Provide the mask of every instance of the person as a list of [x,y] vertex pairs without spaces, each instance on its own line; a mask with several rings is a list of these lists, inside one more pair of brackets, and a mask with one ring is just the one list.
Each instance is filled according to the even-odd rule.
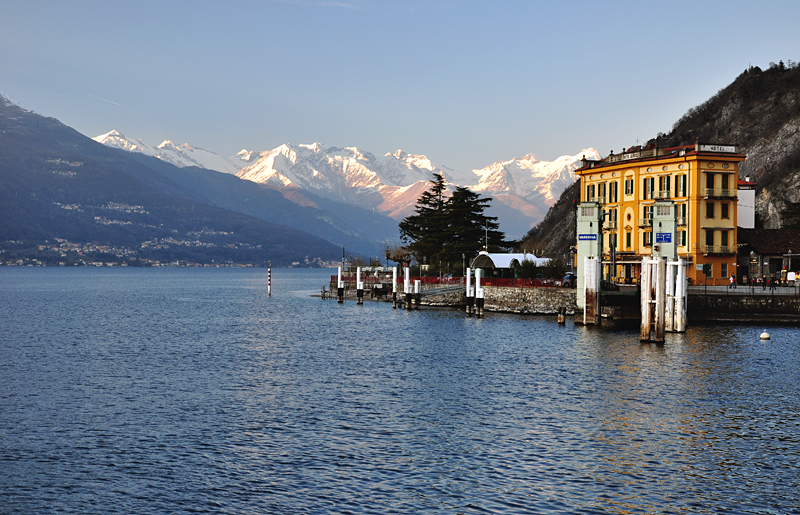
[[736,287],[735,282],[735,274],[731,274],[730,279],[729,289],[734,288]]

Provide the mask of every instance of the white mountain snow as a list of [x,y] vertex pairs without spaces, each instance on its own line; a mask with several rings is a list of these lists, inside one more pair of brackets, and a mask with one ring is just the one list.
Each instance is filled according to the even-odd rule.
[[576,180],[574,172],[580,166],[581,158],[597,159],[601,157],[595,149],[587,148],[575,155],[564,155],[553,161],[537,160],[533,154],[494,163],[484,168],[462,171],[435,164],[425,155],[410,154],[400,150],[380,156],[352,147],[328,147],[320,143],[292,145],[288,143],[261,153],[245,150],[227,159],[209,151],[186,144],[176,145],[167,139],[156,147],[150,147],[141,140],[129,140],[116,130],[93,139],[107,145],[155,156],[178,166],[197,166],[234,174],[241,178],[283,191],[300,189],[337,201],[348,203],[379,212],[398,220],[413,212],[416,202],[435,172],[443,175],[451,188],[462,186],[495,199],[489,212],[498,217],[502,228],[510,238],[520,237],[544,216],[563,191]]
[[134,152],[140,152],[146,155],[153,156],[180,167],[193,166],[214,170],[226,173],[235,174],[244,166],[248,165],[251,159],[257,155],[253,152],[243,150],[235,156],[227,158],[205,149],[198,147],[194,147],[186,143],[178,145],[169,140],[165,140],[156,147],[151,147],[141,139],[131,140],[115,129],[105,134],[98,136],[92,139],[108,146],[115,147]]

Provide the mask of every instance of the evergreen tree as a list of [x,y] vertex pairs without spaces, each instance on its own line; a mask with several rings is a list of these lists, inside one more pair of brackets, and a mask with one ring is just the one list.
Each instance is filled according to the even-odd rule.
[[425,262],[430,265],[461,262],[462,254],[472,256],[488,245],[488,250],[495,252],[508,247],[504,235],[499,229],[496,217],[487,216],[484,212],[491,199],[482,197],[466,188],[458,186],[449,199],[445,199],[446,186],[442,175],[434,174],[435,178],[431,182],[431,188],[418,199],[415,214],[405,218],[399,225],[402,239],[419,264]]
[[445,181],[442,175],[434,173],[434,178],[431,182],[431,187],[423,193],[417,201],[415,210],[416,214],[405,218],[400,222],[399,227],[402,241],[406,243],[406,247],[418,262],[422,263],[426,260],[430,263],[434,262],[434,258],[444,245],[446,223],[444,206],[445,202],[444,193],[446,189]]

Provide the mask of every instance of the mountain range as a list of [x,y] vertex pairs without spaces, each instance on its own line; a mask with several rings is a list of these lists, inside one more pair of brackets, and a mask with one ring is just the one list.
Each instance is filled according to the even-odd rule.
[[434,172],[443,175],[449,187],[463,186],[494,199],[488,214],[498,217],[501,228],[510,238],[518,238],[541,219],[563,190],[575,182],[574,170],[579,167],[581,158],[596,159],[600,154],[594,149],[586,149],[575,155],[564,155],[553,161],[540,161],[533,154],[494,163],[486,167],[465,172],[434,163],[425,155],[412,154],[402,151],[378,155],[353,147],[332,147],[321,144],[284,144],[271,150],[259,152],[243,150],[234,156],[226,157],[186,144],[176,145],[167,139],[156,147],[150,147],[141,140],[130,140],[115,130],[93,139],[107,145],[152,156],[179,166],[199,166],[225,172],[283,193],[285,197],[302,205],[316,204],[308,195],[366,209],[398,221],[412,213],[419,195],[428,187]]

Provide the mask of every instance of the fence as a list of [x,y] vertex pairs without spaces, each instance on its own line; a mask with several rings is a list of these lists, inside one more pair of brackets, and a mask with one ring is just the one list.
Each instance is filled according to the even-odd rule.
[[[481,286],[492,287],[540,288],[562,288],[561,280],[547,279],[519,279],[489,278],[481,277]],[[422,285],[465,285],[465,277],[410,277],[411,285],[418,279]],[[362,275],[362,281],[365,285],[374,284],[385,284],[391,281],[391,275],[386,276],[384,275],[378,277]],[[342,275],[342,282],[355,284],[356,280],[356,275]],[[404,280],[403,276],[398,275],[398,284],[402,285]],[[331,275],[331,283],[337,282],[337,275]]]

